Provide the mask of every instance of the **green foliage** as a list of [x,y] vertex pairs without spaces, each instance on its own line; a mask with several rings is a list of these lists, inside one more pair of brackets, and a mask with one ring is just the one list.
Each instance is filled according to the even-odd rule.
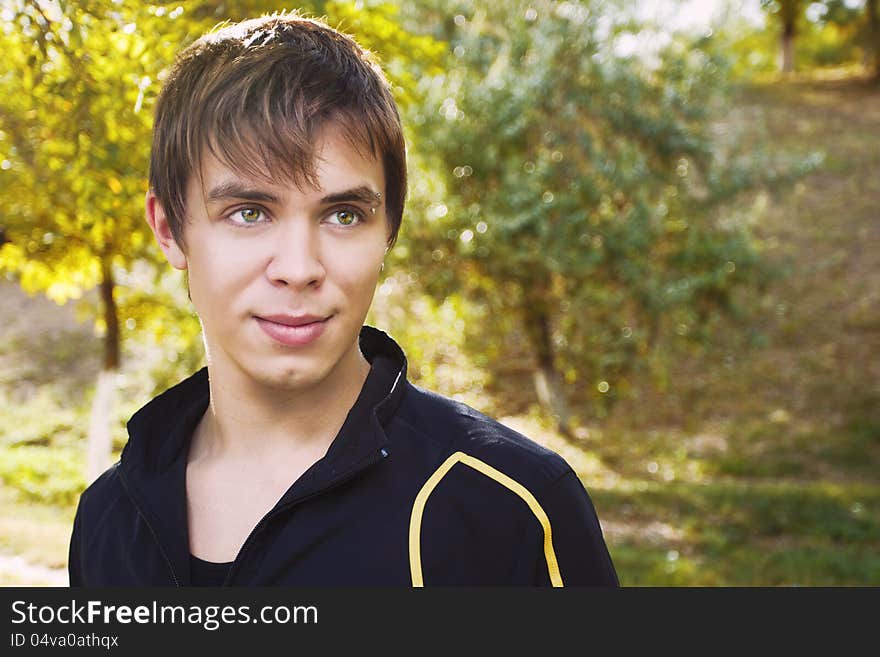
[[735,25],[728,26],[719,35],[720,39],[730,37],[729,51],[732,63],[731,69],[733,77],[737,79],[753,79],[775,75],[778,69],[778,39],[776,35],[767,30],[757,30],[743,21]]
[[835,24],[810,23],[807,29],[803,31],[796,48],[796,56],[799,62],[806,68],[841,66],[854,63],[860,63],[863,57],[863,49],[856,40],[854,26],[842,26]]
[[0,448],[28,446],[75,445],[82,432],[80,424],[83,419],[77,410],[60,402],[50,387],[43,387],[25,403],[20,400],[15,400],[4,391],[0,391],[0,400],[4,409],[4,420],[0,427]]
[[6,486],[16,491],[23,500],[58,506],[73,506],[85,485],[83,474],[84,460],[81,450],[53,448],[20,446],[20,447],[0,449],[0,480]]
[[756,27],[743,20],[729,20],[719,27],[725,38],[730,40],[730,52],[736,62],[734,68],[736,74],[744,77],[765,76],[777,73],[780,54],[780,39],[788,23],[795,41],[793,52],[795,71],[807,71],[824,67],[859,66],[868,61],[871,52],[876,48],[866,7],[853,5],[842,0],[822,0],[811,2],[800,0],[762,0],[761,4],[768,17],[765,27]]
[[[498,335],[510,335],[511,323],[521,326],[508,342],[507,360],[551,352],[567,383],[576,384],[589,403],[612,398],[626,383],[624,378],[665,332],[690,317],[703,321],[714,309],[730,310],[732,290],[761,276],[759,263],[746,230],[713,212],[716,203],[753,183],[755,178],[719,160],[711,137],[711,109],[723,98],[725,62],[703,42],[674,41],[651,63],[615,55],[612,39],[600,29],[601,2],[592,7],[558,2],[510,2],[487,6],[464,2],[445,10],[446,20],[435,20],[437,37],[449,42],[451,50],[446,73],[422,81],[428,103],[408,115],[425,168],[440,172],[443,182],[415,191],[406,233],[408,253],[428,291],[440,300],[457,290],[489,309],[471,340],[472,353],[485,353]],[[549,339],[538,337],[533,328],[547,318],[553,328]]]
[[401,270],[386,276],[378,289],[366,322],[386,331],[400,343],[408,357],[408,378],[416,384],[466,402],[485,411],[490,411],[486,397],[487,373],[481,368],[486,362],[470,358],[466,342],[465,317],[475,317],[480,312],[459,295],[451,294],[439,304],[420,290],[418,278],[414,273]]

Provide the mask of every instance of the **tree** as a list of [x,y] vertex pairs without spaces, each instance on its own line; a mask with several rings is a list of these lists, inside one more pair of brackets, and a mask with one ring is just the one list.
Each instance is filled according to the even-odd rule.
[[104,359],[94,398],[89,434],[89,477],[93,477],[108,464],[111,443],[109,413],[113,403],[115,373],[120,369],[120,328],[116,277],[120,269],[139,259],[155,262],[155,253],[148,247],[150,240],[138,204],[145,190],[142,178],[131,173],[143,170],[148,156],[149,112],[144,110],[145,98],[162,65],[162,49],[143,38],[144,24],[137,26],[131,5],[100,5],[89,1],[47,2],[21,0],[4,4],[3,52],[7,53],[5,74],[0,79],[0,146],[3,152],[2,197],[7,211],[2,218],[8,241],[0,251],[0,268],[17,276],[22,287],[30,293],[42,292],[59,304],[81,296],[83,291],[98,287],[101,310],[96,322],[104,335]]
[[795,41],[797,34],[798,23],[803,11],[803,5],[802,0],[761,0],[762,8],[770,14],[778,17],[780,26],[779,63],[780,72],[789,73],[795,71]]
[[[421,200],[421,212],[411,212],[407,236],[422,282],[440,299],[460,289],[488,307],[474,338],[485,349],[485,336],[506,336],[497,354],[532,363],[535,394],[565,436],[573,433],[567,400],[572,384],[611,397],[614,383],[652,350],[671,320],[677,328],[685,318],[706,319],[717,308],[730,309],[735,283],[748,280],[756,256],[745,233],[711,216],[712,205],[737,185],[715,163],[707,118],[719,65],[695,44],[675,44],[649,67],[614,53],[615,34],[602,27],[600,14],[585,3],[508,1],[490,6],[459,2],[445,21],[432,17],[452,49],[447,72],[424,83],[430,102],[410,119],[420,127],[416,148],[445,178],[445,190]],[[528,350],[524,353],[503,349],[520,334]]]
[[827,24],[833,24],[847,31],[852,41],[862,47],[864,64],[870,69],[874,80],[880,82],[880,10],[878,10],[878,0],[863,0],[864,10],[856,4],[849,3],[844,0],[823,0],[822,6],[823,10],[822,21]]
[[811,53],[815,60],[816,54],[835,55],[841,59],[848,54],[851,62],[857,55],[871,72],[875,80],[880,80],[880,15],[878,15],[878,0],[823,0],[809,3],[805,14],[809,22],[805,26],[812,29],[803,30],[803,36],[812,39],[830,30],[833,37],[822,44],[827,49],[832,44],[832,52]]
[[866,10],[868,41],[868,49],[869,58],[873,66],[873,77],[875,82],[880,83],[880,8],[878,8],[878,0],[866,0]]

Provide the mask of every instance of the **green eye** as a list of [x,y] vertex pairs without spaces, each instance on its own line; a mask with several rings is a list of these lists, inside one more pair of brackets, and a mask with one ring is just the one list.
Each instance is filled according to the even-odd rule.
[[243,219],[245,223],[254,223],[260,219],[262,215],[262,213],[259,209],[255,208],[244,208],[236,212],[242,220]]
[[344,226],[349,226],[354,224],[359,220],[359,216],[352,210],[343,209],[334,211],[331,215],[331,218],[335,219],[335,222]]

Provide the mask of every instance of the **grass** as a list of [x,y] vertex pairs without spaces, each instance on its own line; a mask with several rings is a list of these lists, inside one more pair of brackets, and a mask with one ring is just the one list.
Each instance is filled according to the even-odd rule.
[[[620,401],[601,425],[585,427],[580,442],[566,442],[536,413],[502,420],[560,453],[579,473],[592,496],[623,585],[636,586],[880,586],[880,322],[880,148],[880,90],[856,80],[800,81],[751,86],[742,90],[736,106],[756,132],[794,160],[820,151],[823,165],[791,185],[744,200],[766,256],[790,273],[762,292],[757,316],[747,330],[721,331],[704,352],[675,352],[669,387],[659,392],[646,383],[631,399]],[[0,426],[0,554],[14,554],[43,567],[63,568],[82,458],[82,428],[87,426],[87,399],[68,395],[97,374],[97,353],[70,322],[57,329],[52,334],[0,336],[3,404],[11,409]],[[55,312],[33,299],[27,310],[2,308],[10,317]],[[0,569],[0,583],[21,583],[21,578]],[[32,343],[39,354],[30,364],[21,358]],[[139,400],[145,391],[128,391],[124,399]],[[67,380],[53,377],[59,372],[71,373]]]
[[[0,489],[0,556],[16,555],[21,557],[30,564],[47,569],[66,569],[69,540],[75,508],[70,506],[58,506],[41,503],[33,503],[22,501],[7,485]],[[0,568],[0,584],[12,584],[11,577]]]
[[859,586],[880,584],[880,486],[877,482],[878,461],[876,453],[868,460],[861,448],[867,439],[877,448],[876,427],[856,424],[829,434],[798,433],[794,439],[775,425],[691,435],[681,431],[593,432],[581,449],[569,445],[568,450],[585,455],[578,459],[566,454],[563,440],[534,420],[529,424],[510,418],[507,422],[535,437],[570,460],[591,493],[623,585],[631,586]]

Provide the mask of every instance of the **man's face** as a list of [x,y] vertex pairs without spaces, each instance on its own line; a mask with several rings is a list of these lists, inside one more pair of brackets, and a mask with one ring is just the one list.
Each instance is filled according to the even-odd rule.
[[237,371],[266,386],[301,389],[322,382],[336,367],[348,368],[357,356],[357,339],[374,294],[389,235],[384,205],[385,176],[380,162],[365,159],[347,142],[337,127],[329,126],[323,131],[317,166],[318,188],[299,188],[291,183],[266,184],[246,178],[209,156],[204,159],[201,177],[193,175],[187,189],[186,255],[172,243],[165,251],[173,265],[187,268],[191,298],[202,323],[209,362],[225,372]]

